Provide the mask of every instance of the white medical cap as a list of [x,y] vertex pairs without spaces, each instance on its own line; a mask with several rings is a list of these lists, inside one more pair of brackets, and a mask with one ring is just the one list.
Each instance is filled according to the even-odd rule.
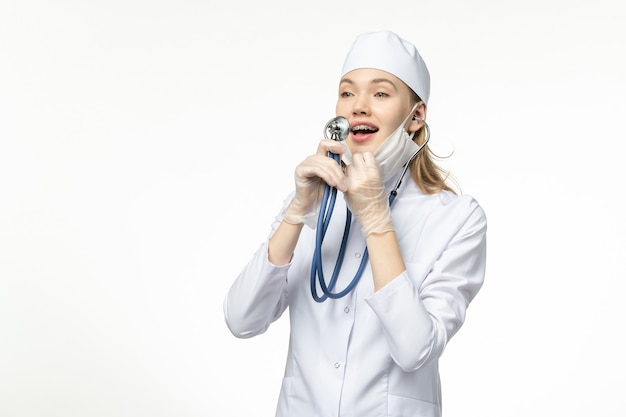
[[390,31],[367,32],[358,36],[354,42],[345,60],[342,71],[342,77],[349,72],[356,69],[367,68],[382,70],[392,74],[404,82],[427,104],[430,92],[430,75],[425,63],[414,45]]

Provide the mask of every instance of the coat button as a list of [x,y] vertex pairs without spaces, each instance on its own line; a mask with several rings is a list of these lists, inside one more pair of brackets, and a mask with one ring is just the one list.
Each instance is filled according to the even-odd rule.
[[354,257],[358,259],[359,258],[361,258],[361,253],[357,252],[354,254]]
[[335,362],[334,365],[335,368],[339,368],[340,366],[341,365],[337,362]]
[[347,307],[345,307],[344,310],[345,313],[349,313],[350,311],[351,310]]

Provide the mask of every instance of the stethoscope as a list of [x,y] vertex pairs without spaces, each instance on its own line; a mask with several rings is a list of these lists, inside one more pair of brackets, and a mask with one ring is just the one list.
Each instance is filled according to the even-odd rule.
[[[346,220],[340,248],[330,281],[326,284],[322,264],[322,245],[334,208],[337,193],[337,189],[326,184],[323,193],[316,231],[315,251],[313,255],[310,279],[310,286],[313,299],[317,302],[324,302],[327,298],[336,299],[344,297],[357,285],[367,264],[368,258],[368,251],[366,247],[356,274],[346,288],[338,292],[333,292],[336,283],[342,266],[351,225],[352,212],[346,207]],[[324,138],[341,142],[346,139],[350,130],[349,122],[345,117],[339,116],[330,120],[326,125],[324,131]],[[429,125],[422,119],[415,117],[412,120],[419,120],[425,125],[426,135],[424,142],[413,154],[404,166],[402,172],[389,196],[389,207],[393,204],[399,188],[411,162],[426,145],[430,137]],[[328,156],[334,159],[337,163],[341,164],[340,156],[329,151]],[[316,286],[318,282],[323,294],[319,296]]]

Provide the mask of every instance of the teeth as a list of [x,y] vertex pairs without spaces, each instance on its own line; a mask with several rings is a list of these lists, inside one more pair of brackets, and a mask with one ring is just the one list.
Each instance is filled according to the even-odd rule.
[[353,131],[373,131],[377,129],[375,129],[369,126],[363,125],[358,125],[353,127]]

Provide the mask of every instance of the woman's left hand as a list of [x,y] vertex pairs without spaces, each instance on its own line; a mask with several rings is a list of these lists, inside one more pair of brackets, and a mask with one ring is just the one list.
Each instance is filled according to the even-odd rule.
[[346,173],[348,185],[348,189],[344,194],[348,207],[361,225],[364,237],[368,236],[373,233],[382,233],[395,230],[391,217],[386,189],[382,182],[379,168],[373,154],[369,151],[361,154],[354,154],[352,164],[346,168]]

